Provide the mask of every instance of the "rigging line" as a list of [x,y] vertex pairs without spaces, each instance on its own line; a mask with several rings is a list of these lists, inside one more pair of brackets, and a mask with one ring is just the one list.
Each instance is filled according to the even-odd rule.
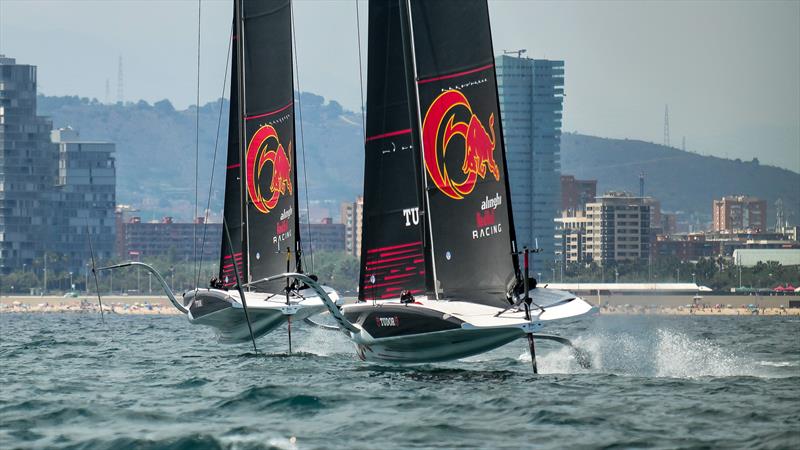
[[364,87],[363,78],[362,53],[361,50],[360,24],[359,9],[358,0],[355,0],[357,27],[358,52],[359,68],[360,93],[361,99],[362,130],[362,135],[364,138],[364,142],[366,142],[365,121]]
[[[211,172],[208,195],[204,218],[203,231],[201,242],[199,261],[199,267],[197,271],[196,286],[199,286],[199,278],[202,270],[204,249],[207,234],[208,218],[213,187],[216,160],[218,149],[218,145],[220,133],[222,115],[228,71],[230,66],[233,31],[233,25],[231,25],[231,29],[228,48],[226,55],[226,63],[223,80],[222,93],[220,97],[217,129],[211,167]],[[228,133],[232,132],[229,129]]]
[[[311,259],[311,273],[314,273],[314,263],[313,242],[311,232],[310,207],[308,188],[307,164],[305,156],[305,142],[303,128],[302,101],[298,101],[298,117],[300,125],[301,146],[301,150],[303,162],[303,170],[304,186],[307,215],[307,231],[309,246],[308,246]],[[294,2],[290,3],[291,13],[290,15],[291,19],[292,41],[293,47],[293,56],[295,68],[295,77],[297,85],[298,97],[301,93],[300,86],[299,68],[295,33],[294,14],[293,10]]]
[[[91,238],[89,220],[87,217],[86,221],[86,225],[87,239],[89,246],[91,256],[92,266],[92,273],[94,278],[100,311],[101,317],[101,322],[105,325],[103,306],[100,292],[99,287],[99,283],[97,274],[96,269],[95,258]],[[86,288],[87,294],[88,292],[89,288],[87,284]]]
[[[201,10],[202,0],[198,0],[197,33],[197,71],[196,94],[196,131],[195,166],[195,197],[194,212],[192,220],[193,240],[193,253],[194,269],[198,274],[198,283],[199,281],[199,269],[197,257],[197,224],[199,196],[199,187],[198,183],[199,175],[199,123],[200,107],[199,103],[200,91],[200,67],[201,45]],[[196,282],[195,289],[199,286]]]

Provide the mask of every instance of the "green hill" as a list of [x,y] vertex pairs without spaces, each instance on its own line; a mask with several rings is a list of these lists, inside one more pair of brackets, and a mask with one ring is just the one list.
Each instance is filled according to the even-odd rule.
[[[787,170],[759,164],[758,160],[744,161],[705,156],[642,141],[613,139],[566,133],[562,137],[562,172],[581,178],[597,179],[599,193],[611,190],[638,192],[638,175],[643,171],[646,175],[646,193],[660,199],[664,210],[680,211],[704,221],[709,220],[712,200],[727,195],[746,194],[768,200],[770,222],[775,221],[774,201],[783,198],[787,216],[792,223],[800,222],[800,174]],[[117,203],[131,204],[140,208],[145,219],[170,215],[186,221],[192,216],[194,202],[195,118],[194,107],[178,112],[166,99],[151,105],[145,102],[108,105],[84,98],[38,96],[38,114],[51,116],[56,127],[70,125],[79,130],[83,139],[114,141],[117,145]],[[352,199],[362,191],[363,167],[363,152],[360,114],[345,110],[337,103],[309,93],[302,93],[297,114],[303,113],[303,128],[297,127],[298,141],[304,136],[308,178],[308,193],[311,200],[338,202]],[[200,107],[200,170],[199,187],[202,210],[206,199],[220,107],[219,102],[212,102]],[[227,139],[227,102],[223,102],[212,209],[217,212],[222,208],[222,169]],[[300,153],[300,187],[304,190],[302,158]]]
[[756,157],[751,161],[733,160],[696,154],[665,146],[636,140],[602,138],[570,133],[562,135],[561,157],[563,173],[575,175],[579,179],[598,179],[598,194],[614,189],[639,193],[639,173],[645,172],[645,193],[661,200],[663,210],[680,211],[710,221],[712,201],[726,195],[746,194],[768,200],[768,222],[773,225],[775,218],[774,202],[779,198],[783,199],[785,213],[792,224],[800,222],[800,174],[781,168],[761,165]]
[[[194,107],[178,111],[166,99],[151,105],[145,102],[106,105],[87,98],[38,96],[38,100],[38,115],[51,116],[55,127],[71,126],[79,131],[82,139],[111,141],[116,143],[117,203],[137,206],[145,219],[168,215],[187,221],[192,217],[194,209],[196,120]],[[362,192],[363,165],[361,125],[361,116],[343,109],[336,101],[325,102],[322,97],[304,92],[300,97],[304,127],[297,129],[298,152],[303,148],[301,135],[305,137],[309,198],[319,200],[340,201],[353,198]],[[199,158],[199,173],[200,209],[205,208],[216,139],[219,143],[216,159],[211,210],[217,212],[221,209],[223,194],[223,175],[227,138],[228,101],[203,104],[200,109]],[[302,155],[298,153],[301,188],[303,183]],[[219,138],[215,138],[221,105],[222,109]]]

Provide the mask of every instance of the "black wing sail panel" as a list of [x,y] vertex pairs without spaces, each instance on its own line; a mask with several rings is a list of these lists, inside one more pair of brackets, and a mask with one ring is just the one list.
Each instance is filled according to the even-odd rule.
[[238,51],[234,30],[233,59],[234,63],[231,78],[229,123],[224,205],[224,215],[228,228],[233,248],[228,245],[228,241],[223,235],[219,268],[220,274],[219,279],[223,281],[225,288],[232,288],[236,283],[236,277],[233,268],[238,266],[240,279],[244,280],[247,272],[242,252],[243,230],[242,203],[240,182],[241,169],[239,135],[239,102],[238,97],[239,77],[236,66]]
[[[246,185],[247,239],[250,282],[287,270],[287,257],[290,269],[296,267],[297,214],[295,210],[296,178],[294,173],[296,168],[292,62],[291,8],[289,0],[244,0],[242,7],[243,26],[244,114],[245,136],[243,171]],[[256,285],[257,290],[276,291],[277,285]]]
[[513,225],[510,215],[504,152],[500,122],[496,80],[486,0],[440,0],[431,2],[410,1],[412,35],[419,107],[419,123],[425,169],[434,254],[433,259],[440,297],[461,299],[496,306],[507,306],[504,293],[517,274],[512,254]]
[[419,164],[412,141],[411,123],[405,74],[399,3],[382,0],[374,0],[369,3],[367,106],[365,154],[364,215],[359,296],[361,300],[399,297],[404,289],[418,294],[425,291],[426,264],[420,202],[421,197]]

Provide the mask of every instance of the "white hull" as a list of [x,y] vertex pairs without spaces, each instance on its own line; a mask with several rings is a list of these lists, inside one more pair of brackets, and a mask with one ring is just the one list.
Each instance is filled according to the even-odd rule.
[[534,301],[543,306],[544,310],[531,307],[531,320],[526,320],[524,310],[504,310],[500,308],[461,301],[441,301],[419,298],[412,304],[403,305],[396,300],[360,303],[342,307],[342,314],[357,327],[357,332],[347,332],[356,346],[358,355],[362,360],[397,363],[421,363],[454,360],[486,352],[541,330],[547,321],[576,317],[590,312],[593,308],[583,300],[563,292],[538,289],[533,295]]
[[510,342],[525,336],[525,332],[521,328],[507,328],[483,329],[462,329],[413,335],[397,338],[389,338],[375,339],[364,332],[356,342],[357,354],[362,360],[376,362],[385,362],[406,364],[448,361],[467,357],[483,353],[502,346]]
[[[213,289],[201,289],[184,293],[184,304],[188,310],[187,316],[189,323],[214,327],[219,343],[231,344],[249,342],[251,338],[243,305],[238,292]],[[287,303],[285,294],[275,294],[251,292],[244,293],[254,338],[267,334],[290,321],[301,321],[311,316],[325,311],[326,307],[321,298],[310,288],[289,297],[289,303]],[[325,290],[333,302],[340,300],[335,291],[326,287]]]

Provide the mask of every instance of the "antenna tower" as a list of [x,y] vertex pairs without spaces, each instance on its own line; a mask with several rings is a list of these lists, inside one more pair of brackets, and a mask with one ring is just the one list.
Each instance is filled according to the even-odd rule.
[[109,105],[110,101],[110,81],[107,77],[106,79],[105,86],[105,94],[104,103]]
[[778,198],[775,203],[776,211],[776,223],[775,230],[781,233],[786,226],[786,224],[783,201],[781,198]]
[[644,198],[645,188],[645,173],[642,171],[639,176],[639,197]]
[[121,56],[119,56],[118,63],[118,69],[117,102],[120,103],[124,103],[123,86],[123,61]]
[[668,105],[665,105],[664,122],[664,130],[663,145],[669,148],[670,144],[669,120]]

